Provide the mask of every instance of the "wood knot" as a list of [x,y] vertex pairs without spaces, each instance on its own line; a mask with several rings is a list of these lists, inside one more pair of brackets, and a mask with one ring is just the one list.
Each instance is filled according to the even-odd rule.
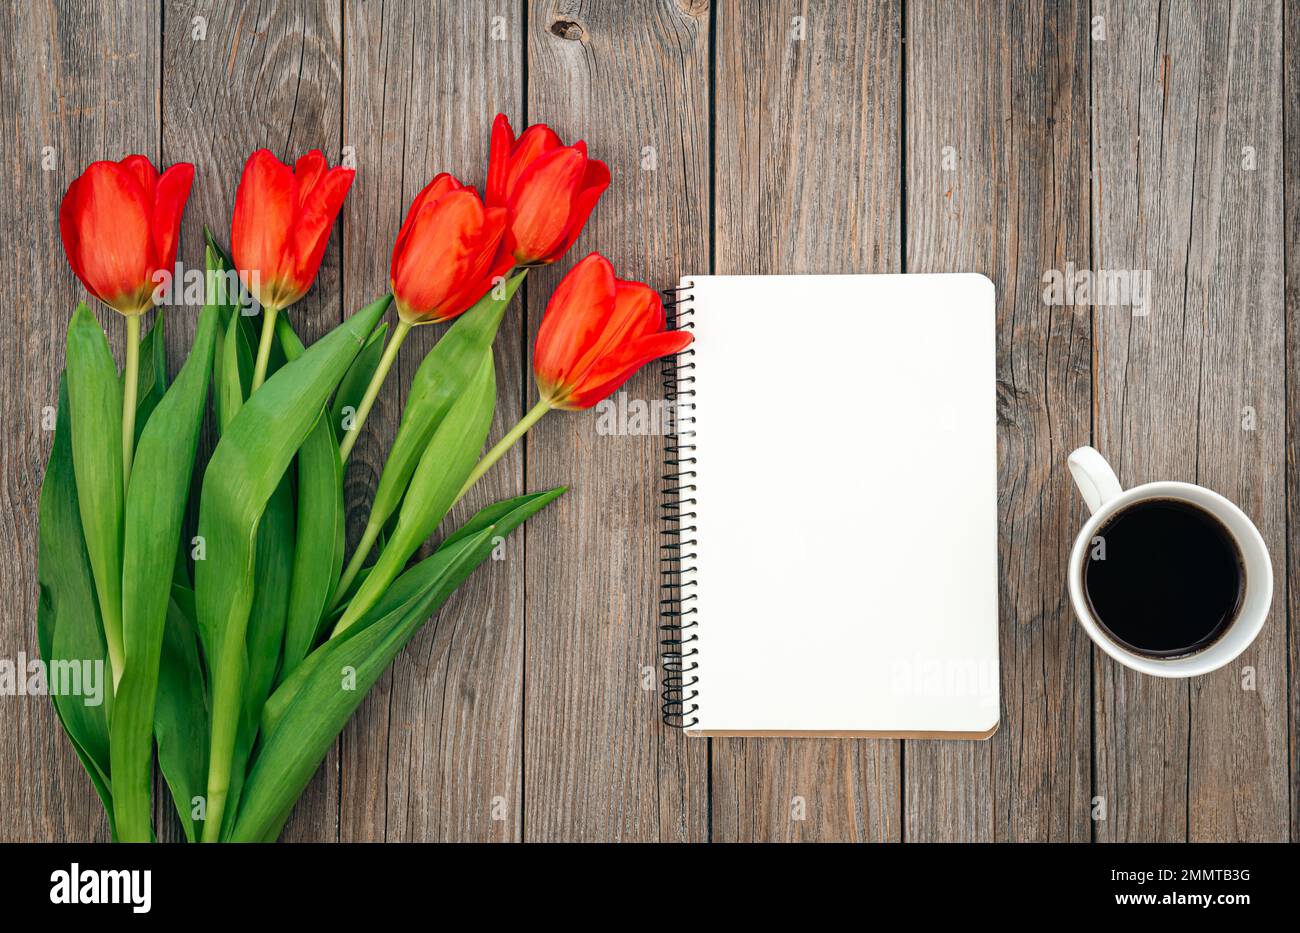
[[1005,380],[998,380],[996,384],[996,401],[997,421],[998,425],[1015,426],[1018,422],[1017,414],[1019,409],[1020,402],[1024,395],[1023,391]]
[[580,41],[584,38],[585,32],[581,24],[574,21],[561,19],[556,21],[549,26],[549,31],[554,35],[562,39],[573,41]]

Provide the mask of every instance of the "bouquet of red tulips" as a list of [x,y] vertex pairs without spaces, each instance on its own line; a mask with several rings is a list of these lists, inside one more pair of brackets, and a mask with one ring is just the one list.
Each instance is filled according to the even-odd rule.
[[[484,455],[496,397],[492,345],[509,303],[530,267],[561,261],[611,180],[607,167],[540,124],[515,137],[504,115],[493,126],[485,195],[443,173],[416,196],[395,239],[388,293],[308,347],[296,336],[290,309],[311,287],[354,174],[311,151],[290,168],[265,149],[249,157],[238,189],[227,253],[209,232],[204,271],[190,301],[174,266],[180,222],[195,172],[188,164],[160,173],[142,156],[92,164],[69,186],[59,214],[68,262],[90,294],[125,317],[126,344],[120,373],[102,326],[84,302],[70,320],[54,441],[40,496],[38,639],[49,677],[106,669],[101,703],[69,690],[51,691],[59,718],[104,804],[115,840],[150,841],[154,756],[190,841],[273,841],[347,719],[396,654],[503,537],[565,491],[559,487],[486,506],[459,528],[445,530],[432,556],[411,562],[454,504],[547,410],[593,407],[648,361],[683,350],[690,336],[666,329],[662,304],[648,285],[617,279],[608,260],[594,252],[573,267],[550,298],[533,354],[540,401]],[[350,452],[411,327],[454,321],[418,367],[358,545],[347,555],[343,475]],[[191,351],[170,385],[162,332],[166,314],[187,303],[201,306]],[[210,397],[217,442],[206,464],[197,458]]]

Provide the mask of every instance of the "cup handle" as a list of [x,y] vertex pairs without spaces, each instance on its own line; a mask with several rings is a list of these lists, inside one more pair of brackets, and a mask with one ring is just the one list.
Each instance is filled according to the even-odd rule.
[[1083,446],[1070,453],[1067,462],[1074,481],[1091,513],[1094,513],[1108,501],[1121,494],[1122,488],[1115,473],[1100,453],[1090,446]]

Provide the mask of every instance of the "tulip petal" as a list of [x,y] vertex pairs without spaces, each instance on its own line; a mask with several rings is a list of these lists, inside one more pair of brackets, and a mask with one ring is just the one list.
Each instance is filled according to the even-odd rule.
[[614,309],[616,282],[613,267],[606,258],[593,252],[579,262],[559,283],[548,304],[535,343],[534,368],[539,376],[556,385],[564,385],[570,383],[575,365],[597,341]]
[[484,209],[474,189],[465,188],[451,192],[432,202],[426,202],[410,226],[401,253],[395,257],[392,269],[392,287],[401,311],[413,317],[437,319],[441,305],[458,287],[475,260],[484,225]]
[[535,124],[526,128],[512,147],[504,185],[504,202],[514,193],[520,176],[543,155],[555,149],[563,147],[563,143],[557,134],[546,124]]
[[434,202],[446,194],[464,187],[462,183],[449,173],[439,173],[420,191],[412,202],[394,244],[391,268],[395,266],[399,254],[402,250],[412,224],[425,204]]
[[181,217],[191,189],[194,177],[194,166],[187,163],[177,163],[162,174],[157,184],[152,219],[152,230],[157,268],[171,272],[175,262]]
[[512,128],[507,117],[502,113],[498,113],[494,120],[491,135],[488,176],[485,188],[485,200],[487,205],[493,207],[504,206],[507,200],[506,183],[511,163],[511,154],[515,140]]
[[448,320],[471,308],[492,286],[496,277],[504,277],[514,265],[513,257],[497,249],[503,236],[508,213],[504,208],[487,208],[481,234],[478,240],[472,265],[462,275],[461,283],[443,299],[438,310],[438,321]]
[[86,289],[93,294],[95,290],[86,278],[82,269],[80,256],[81,250],[80,232],[76,223],[79,207],[79,187],[82,179],[76,178],[69,186],[60,204],[59,215],[59,229],[67,260],[74,273]]
[[581,233],[596,203],[610,184],[610,174],[607,165],[597,159],[587,162],[587,168],[580,191],[574,200],[569,221],[569,227],[562,241],[551,254],[557,258],[568,251]]
[[309,288],[319,269],[332,227],[355,177],[355,170],[347,168],[336,167],[326,172],[304,201],[293,232],[296,280],[303,293]]
[[586,373],[597,365],[601,359],[607,357],[634,339],[662,330],[663,313],[661,299],[655,291],[643,283],[615,279],[615,303],[608,318],[592,343],[567,369],[567,382],[574,383],[584,381]]
[[600,360],[595,368],[583,376],[581,384],[573,388],[567,397],[561,399],[553,407],[572,409],[590,408],[617,390],[641,367],[655,359],[681,352],[692,342],[692,335],[686,331],[668,331],[649,335],[630,342],[614,353]]
[[124,313],[133,313],[146,307],[152,287],[151,279],[153,246],[150,235],[150,212],[144,201],[144,190],[136,174],[114,162],[96,162],[89,167],[69,190],[60,211],[61,234],[73,268],[87,288],[105,303]]
[[[254,153],[246,162],[237,193],[232,221],[231,241],[232,257],[240,277],[251,290],[257,285],[267,298],[276,297],[275,288],[293,276],[290,238],[295,216],[295,190],[293,173],[266,148]],[[265,296],[255,293],[260,302]]]
[[298,210],[302,209],[308,197],[324,175],[329,166],[322,152],[317,149],[309,152],[298,159],[294,167],[294,173],[296,192],[295,204]]
[[147,204],[152,204],[156,196],[156,186],[159,178],[159,174],[151,161],[143,155],[136,154],[127,156],[117,164],[129,172],[139,182]]
[[585,170],[585,159],[576,149],[565,147],[548,151],[525,169],[511,189],[512,236],[514,254],[521,262],[550,261],[569,228],[573,202]]
[[611,174],[606,163],[600,160],[588,160],[585,173],[581,187],[584,190],[595,188],[602,192],[609,186],[611,179]]

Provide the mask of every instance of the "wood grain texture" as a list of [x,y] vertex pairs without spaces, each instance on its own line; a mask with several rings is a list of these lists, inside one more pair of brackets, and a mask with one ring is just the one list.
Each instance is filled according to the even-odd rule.
[[[571,491],[526,528],[527,594],[525,709],[525,839],[532,840],[702,841],[706,836],[706,746],[662,725],[658,713],[658,504],[663,438],[598,434],[594,412],[552,412],[529,434],[525,456],[528,489],[568,484]],[[666,287],[684,270],[704,268],[708,260],[708,10],[704,5],[641,0],[631,3],[542,3],[529,6],[527,120],[548,122],[567,142],[585,137],[592,157],[608,162],[613,180],[569,257],[528,281],[529,334],[536,333],[549,291],[575,260],[596,247],[612,261],[619,276]],[[662,398],[657,367],[647,367],[625,386],[630,399]]]
[[[982,271],[997,285],[1002,728],[988,743],[735,739],[689,740],[660,724],[656,699],[660,437],[598,434],[595,413],[552,413],[484,481],[452,521],[491,499],[568,483],[572,490],[513,537],[418,636],[358,712],[295,812],[285,838],[304,840],[1300,840],[1300,683],[1300,549],[1288,544],[1300,526],[1300,263],[1300,150],[1300,15],[1277,0],[1063,0],[1001,4],[741,0],[502,0],[426,3],[410,0],[67,2],[0,7],[0,292],[20,324],[0,345],[0,410],[15,428],[0,453],[5,528],[0,537],[0,657],[35,656],[37,496],[51,438],[39,419],[56,397],[66,320],[84,291],[63,262],[55,218],[64,188],[91,161],[142,152],[163,165],[190,160],[199,170],[182,226],[180,260],[198,266],[205,222],[225,243],[242,161],[260,145],[288,160],[315,146],[359,170],[314,290],[288,314],[309,342],[386,288],[390,245],[411,198],[439,170],[482,185],[492,116],[504,110],[518,128],[542,120],[610,164],[614,181],[568,259],[531,275],[498,340],[498,437],[535,398],[528,353],[551,288],[584,252],[599,247],[623,275],[667,288],[683,273]],[[1093,442],[1127,485],[1161,478],[1201,482],[1236,500],[1261,528],[1276,566],[1274,612],[1257,644],[1229,669],[1189,683],[1138,677],[1093,649],[1069,611],[1062,568],[1084,511],[1062,466],[1070,448]],[[101,808],[46,699],[0,697],[0,840],[107,839]],[[350,537],[357,538],[414,369],[443,328],[419,328],[409,340],[352,458],[347,483]],[[1046,304],[1043,274],[1075,269],[1150,271],[1150,310]],[[174,371],[193,339],[193,311],[171,312],[167,339]],[[631,400],[661,397],[656,366],[627,385]],[[176,838],[168,800],[158,798],[163,838]],[[122,346],[121,321],[102,312],[113,346]]]
[[1300,668],[1300,547],[1294,543],[1294,531],[1300,528],[1300,257],[1300,183],[1300,51],[1300,13],[1284,8],[1283,77],[1284,127],[1284,242],[1286,335],[1285,339],[1286,389],[1287,524],[1286,577],[1288,636],[1289,731],[1290,765],[1290,840],[1300,842],[1300,763],[1295,755],[1300,742],[1300,679],[1295,675]]
[[1090,309],[1049,305],[1043,299],[1046,270],[1088,266],[1088,91],[1087,4],[1047,4],[910,6],[907,27],[907,272],[981,271],[994,281],[997,298],[1001,728],[989,742],[906,742],[906,838],[910,840],[1089,840],[1089,645],[1066,600],[1064,568],[1073,536],[1083,517],[1063,462],[1070,450],[1090,441]]
[[[715,215],[716,273],[859,273],[900,271],[900,5],[894,2],[860,3],[745,4],[727,1],[717,9]],[[886,740],[716,738],[712,740],[713,838],[722,841],[850,841],[895,840],[901,838],[900,742]]]
[[[78,3],[4,5],[0,10],[0,163],[5,169],[0,195],[6,221],[0,225],[0,282],[12,323],[0,347],[0,406],[10,430],[0,450],[0,487],[4,501],[0,587],[6,611],[0,616],[0,656],[16,663],[20,652],[37,659],[37,502],[53,434],[41,426],[47,410],[57,408],[66,324],[85,292],[64,261],[57,221],[59,203],[68,184],[91,162],[138,152],[157,159],[159,126],[156,108],[159,14],[154,5]],[[101,806],[59,723],[49,698],[40,696],[0,696],[0,840],[108,840],[108,826]],[[100,306],[95,309],[114,347],[122,347],[124,332],[121,316]]]
[[[522,755],[524,604],[524,537],[517,532],[418,634],[367,699],[342,736],[342,838],[349,841],[416,840],[514,841],[522,837]],[[483,191],[492,118],[500,110],[519,123],[523,83],[523,10],[509,2],[469,5],[371,2],[346,6],[346,145],[354,148],[359,178],[345,209],[345,308],[358,308],[387,289],[391,246],[410,202],[438,172],[446,171]],[[447,327],[427,325],[411,332],[352,458],[346,488],[353,542],[358,537],[400,416],[400,407],[419,362]],[[507,312],[496,346],[498,402],[491,440],[504,434],[521,414],[523,308],[518,298]],[[516,447],[495,467],[447,519],[452,528],[486,503],[523,493],[523,451]],[[543,529],[552,521],[545,512],[532,522]]]
[[[1093,246],[1096,268],[1151,270],[1151,303],[1145,317],[1123,307],[1096,309],[1096,443],[1126,486],[1162,478],[1203,483],[1236,501],[1257,524],[1279,567],[1285,566],[1282,229],[1281,4],[1175,3],[1168,9],[1127,4],[1105,4],[1106,41],[1093,43]],[[1095,825],[1098,840],[1280,840],[1288,836],[1285,609],[1279,572],[1271,618],[1247,654],[1219,672],[1187,683],[1144,678],[1095,653],[1096,793],[1106,800],[1108,817]]]
[[[228,250],[235,196],[245,159],[256,149],[264,146],[289,165],[311,149],[320,149],[332,165],[340,162],[342,34],[339,3],[276,2],[253,5],[226,4],[209,0],[174,0],[164,10],[162,83],[163,153],[166,163],[186,161],[196,164],[196,178],[183,220],[178,258],[188,269],[204,267],[204,224]],[[285,313],[304,343],[311,343],[341,321],[339,231],[335,229],[313,288]],[[337,762],[332,755],[307,791],[285,830],[284,839],[336,839],[338,818]],[[174,366],[188,353],[193,333],[195,310],[183,308],[169,316],[168,343]]]
[[[321,149],[331,164],[339,163],[341,131],[341,27],[339,3],[271,2],[253,5],[220,3],[213,0],[169,0],[164,9],[162,82],[161,86],[164,162],[190,161],[196,165],[196,178],[182,222],[180,260],[189,268],[203,268],[205,224],[228,250],[235,194],[246,158],[263,146],[289,164],[311,149]],[[307,344],[341,321],[339,233],[335,230],[313,289],[287,313],[294,327]],[[192,340],[195,313],[172,315],[167,342],[175,363],[185,358]]]

